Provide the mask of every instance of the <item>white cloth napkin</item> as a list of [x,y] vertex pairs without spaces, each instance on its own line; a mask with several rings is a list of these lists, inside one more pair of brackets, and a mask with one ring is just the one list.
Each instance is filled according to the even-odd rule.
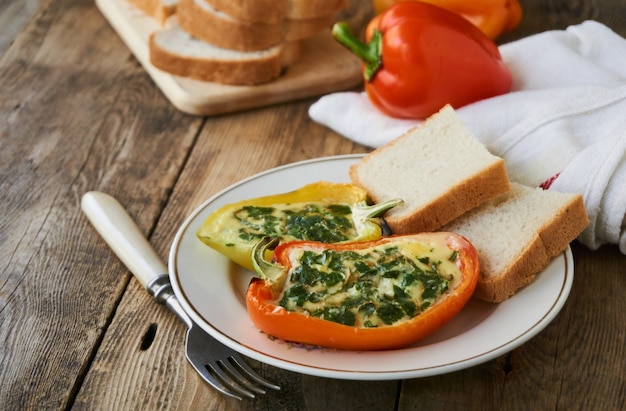
[[[626,251],[626,40],[598,22],[587,21],[563,30],[548,31],[500,46],[500,51],[514,78],[512,92],[465,106],[455,110],[467,127],[492,153],[505,159],[511,180],[533,186],[549,186],[550,190],[582,193],[591,224],[578,239],[593,250],[606,243],[618,244],[622,253]],[[312,119],[359,143],[372,147],[377,147],[400,135],[420,121],[394,119],[383,114],[373,107],[364,93],[343,92],[324,96],[310,107],[309,114]]]

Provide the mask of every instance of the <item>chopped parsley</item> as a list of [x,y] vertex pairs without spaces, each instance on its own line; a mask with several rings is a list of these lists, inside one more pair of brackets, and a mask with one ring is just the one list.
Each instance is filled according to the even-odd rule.
[[[366,327],[388,326],[400,321],[413,318],[435,303],[449,289],[454,277],[451,273],[444,273],[442,260],[431,255],[411,255],[410,247],[406,249],[393,245],[388,245],[361,252],[353,251],[340,252],[333,250],[314,251],[305,249],[298,257],[298,263],[291,269],[286,287],[279,302],[280,305],[288,310],[305,312],[309,315],[351,326]],[[448,260],[446,270],[457,268]]]
[[276,237],[283,237],[290,236],[295,239],[316,241],[330,243],[345,241],[357,235],[352,218],[352,211],[349,205],[337,204],[325,205],[310,203],[293,205],[293,208],[283,208],[252,206],[245,206],[235,212],[234,217],[241,225],[238,235],[242,240],[250,242],[258,240],[265,236]]

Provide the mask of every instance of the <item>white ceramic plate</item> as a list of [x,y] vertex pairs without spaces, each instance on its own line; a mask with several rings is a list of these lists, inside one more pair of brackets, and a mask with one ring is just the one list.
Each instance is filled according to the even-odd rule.
[[497,357],[519,346],[536,335],[554,319],[568,297],[573,279],[573,260],[570,248],[553,260],[534,282],[503,303],[493,304],[473,300],[448,324],[424,340],[403,349],[374,352],[341,351],[300,346],[272,339],[257,329],[246,314],[245,293],[252,273],[237,266],[199,241],[195,233],[210,213],[225,204],[251,198],[294,190],[308,183],[324,180],[335,182],[349,182],[348,167],[360,159],[362,155],[347,155],[322,158],[286,165],[253,176],[225,189],[202,204],[184,223],[175,237],[169,260],[170,276],[174,290],[184,308],[198,325],[224,344],[249,357],[280,368],[311,375],[343,379],[372,380],[415,378],[451,372],[476,365]]

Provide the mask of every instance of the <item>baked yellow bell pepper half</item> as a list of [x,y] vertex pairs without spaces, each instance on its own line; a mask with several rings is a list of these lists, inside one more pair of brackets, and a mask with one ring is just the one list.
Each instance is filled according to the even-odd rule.
[[[432,4],[456,13],[461,15],[471,22],[477,27],[486,35],[493,40],[500,36],[501,34],[512,30],[519,25],[522,17],[522,10],[521,6],[517,0],[417,0],[426,3]],[[376,14],[380,14],[396,3],[408,0],[373,0],[373,6]]]
[[372,240],[380,238],[383,234],[381,215],[389,209],[403,203],[401,198],[370,206],[366,190],[349,183],[333,183],[321,181],[306,185],[294,191],[250,199],[222,206],[209,215],[197,232],[198,238],[204,243],[237,264],[249,270],[254,271],[251,252],[255,244],[264,237],[279,238],[281,242],[304,240],[326,243],[337,243]]

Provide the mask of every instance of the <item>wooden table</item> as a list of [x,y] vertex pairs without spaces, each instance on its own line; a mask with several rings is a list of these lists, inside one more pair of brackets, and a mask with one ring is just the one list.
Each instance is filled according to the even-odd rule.
[[[574,243],[575,277],[572,293],[560,314],[547,328],[524,345],[490,362],[450,374],[402,381],[348,381],[306,376],[250,361],[259,372],[283,386],[281,391],[241,402],[223,397],[203,383],[183,358],[184,326],[168,310],[155,304],[95,232],[79,209],[80,196],[90,190],[102,190],[120,199],[164,260],[179,224],[206,198],[240,179],[278,165],[322,156],[369,151],[311,121],[306,111],[315,98],[211,117],[185,115],[173,108],[90,0],[18,0],[0,4],[0,257],[0,410],[82,409],[115,410],[213,409],[324,410],[466,409],[487,410],[619,410],[626,402],[626,258],[612,245],[593,251]],[[626,3],[622,0],[572,3],[568,0],[521,0],[525,15],[518,29],[500,38],[500,43],[594,18],[626,37]],[[358,12],[369,16],[369,2],[362,0]]]

